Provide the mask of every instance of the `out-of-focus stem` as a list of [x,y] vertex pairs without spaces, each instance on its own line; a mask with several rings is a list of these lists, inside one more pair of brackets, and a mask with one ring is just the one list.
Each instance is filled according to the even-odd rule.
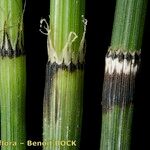
[[23,14],[23,6],[22,0],[0,0],[0,29],[0,104],[1,126],[1,150],[25,150],[25,104],[26,84],[26,59],[24,54],[23,43],[23,18],[22,20]]

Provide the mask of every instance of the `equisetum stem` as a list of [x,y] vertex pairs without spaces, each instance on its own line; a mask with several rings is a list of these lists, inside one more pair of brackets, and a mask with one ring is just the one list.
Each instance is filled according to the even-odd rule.
[[1,127],[1,145],[0,145],[2,150],[25,150],[25,104],[26,82],[26,63],[23,46],[23,11],[22,0],[0,0],[0,19],[1,17],[0,24],[0,105]]
[[108,50],[105,61],[105,73],[103,86],[102,109],[103,107],[102,114],[102,124],[101,143],[100,150],[129,150],[130,148],[131,130],[133,110],[134,106],[133,102],[135,89],[135,82],[136,76],[138,72],[140,64],[140,52],[142,41],[143,32],[145,16],[146,12],[147,0],[117,0],[115,16],[112,36],[111,45]]
[[43,146],[43,149],[46,150],[52,149],[53,150],[78,150],[80,146],[80,136],[81,132],[82,112],[83,91],[84,71],[84,57],[85,51],[84,46],[85,40],[85,36],[86,20],[84,19],[85,7],[85,0],[51,0],[50,7],[50,30],[47,26],[48,32],[48,40],[47,44],[48,50],[48,60],[46,68],[46,76],[45,89],[43,111],[43,141],[53,141],[48,144]]

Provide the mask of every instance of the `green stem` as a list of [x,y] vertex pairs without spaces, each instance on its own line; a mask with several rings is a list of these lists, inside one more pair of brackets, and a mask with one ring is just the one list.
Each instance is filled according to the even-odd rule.
[[43,146],[43,150],[47,150],[51,149],[56,150],[78,150],[80,146],[80,139],[82,116],[82,108],[83,94],[84,68],[83,70],[84,62],[84,48],[85,24],[83,16],[84,14],[85,1],[75,0],[51,0],[50,19],[50,32],[48,36],[48,54],[49,59],[47,64],[46,79],[45,86],[44,103],[43,110],[44,108],[43,117],[43,141],[52,141],[50,145]]
[[23,14],[22,0],[0,0],[0,10],[1,8],[0,15],[1,20],[0,23],[0,95],[1,129],[1,150],[25,150],[25,104],[26,82],[26,59],[24,55],[23,42],[23,27],[22,18]]
[[114,21],[112,37],[111,44],[111,48],[114,49],[121,49],[125,51],[131,51],[129,52],[139,51],[141,48],[143,33],[145,16],[147,3],[147,0],[117,0],[116,7],[115,17]]
[[134,106],[133,102],[135,89],[135,82],[137,73],[139,69],[140,61],[140,50],[141,48],[145,17],[146,13],[147,0],[117,0],[115,16],[112,36],[111,45],[106,56],[105,73],[103,88],[102,109],[103,107],[102,118],[101,146],[100,147],[101,150],[129,150],[130,148],[132,118]]

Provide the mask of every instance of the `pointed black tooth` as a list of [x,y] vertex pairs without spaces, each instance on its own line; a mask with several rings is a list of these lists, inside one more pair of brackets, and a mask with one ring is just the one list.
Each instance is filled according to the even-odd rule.
[[120,63],[124,58],[124,56],[122,52],[118,54],[118,59]]
[[128,52],[125,56],[125,58],[127,61],[131,61],[132,59],[132,55],[129,53]]
[[[7,31],[5,30],[4,29],[3,40],[2,45],[0,49],[0,55],[3,59],[3,57],[7,57],[12,58],[17,57],[21,55],[24,55],[25,53],[23,46],[23,42],[22,44],[23,41],[22,36],[20,32],[18,32],[18,36],[16,46],[16,47],[14,50],[10,39],[10,37]],[[20,23],[18,26],[20,27]]]

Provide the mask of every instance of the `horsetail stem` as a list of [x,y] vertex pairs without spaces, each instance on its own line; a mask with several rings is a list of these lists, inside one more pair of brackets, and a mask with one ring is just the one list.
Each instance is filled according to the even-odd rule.
[[50,28],[48,31],[48,40],[47,44],[48,48],[48,62],[46,68],[46,76],[45,89],[43,111],[43,140],[46,141],[50,140],[54,142],[51,145],[42,147],[45,150],[50,150],[48,149],[59,150],[75,150],[79,149],[80,145],[80,136],[82,117],[83,86],[84,74],[84,50],[85,36],[86,20],[84,19],[85,7],[85,0],[50,0]]
[[140,62],[140,56],[142,40],[144,24],[145,16],[146,12],[147,0],[117,0],[113,30],[111,44],[108,50],[105,61],[105,74],[103,88],[102,109],[103,107],[102,118],[102,124],[101,143],[100,150],[129,150],[130,148],[131,130],[133,109],[134,107],[133,101],[135,88],[135,81],[137,73],[139,68]]

